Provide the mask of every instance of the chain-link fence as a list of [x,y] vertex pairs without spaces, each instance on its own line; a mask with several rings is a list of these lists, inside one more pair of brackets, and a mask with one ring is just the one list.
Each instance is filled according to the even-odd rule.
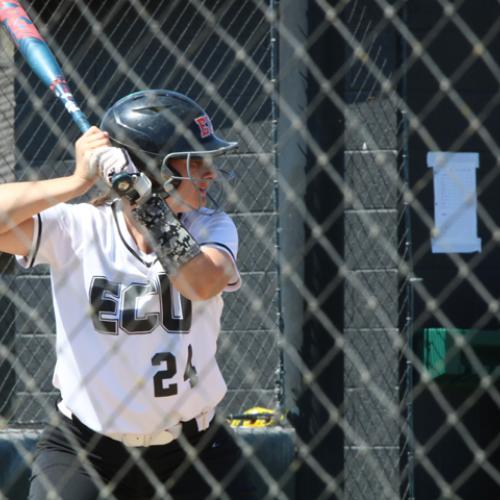
[[[237,225],[240,241],[238,263],[243,285],[237,293],[226,293],[217,358],[228,388],[216,418],[232,423],[260,498],[430,499],[435,498],[500,498],[499,399],[497,377],[500,360],[497,197],[498,175],[498,105],[500,25],[495,16],[500,7],[497,1],[400,0],[184,1],[114,0],[57,2],[32,0],[23,3],[62,65],[78,102],[92,123],[99,124],[105,110],[118,99],[134,91],[153,88],[174,90],[190,96],[206,109],[221,136],[239,142],[239,152],[226,155],[218,166],[237,175],[227,190],[225,209]],[[48,266],[24,269],[2,253],[0,289],[0,412],[3,427],[0,445],[0,498],[25,498],[35,442],[43,425],[57,416],[58,393],[53,387],[56,329]],[[4,32],[0,39],[1,178],[5,182],[47,179],[70,174],[74,161],[73,144],[80,133],[61,105],[29,69]],[[212,498],[223,498],[226,482],[211,481]],[[152,478],[157,498],[169,498],[168,488]]]

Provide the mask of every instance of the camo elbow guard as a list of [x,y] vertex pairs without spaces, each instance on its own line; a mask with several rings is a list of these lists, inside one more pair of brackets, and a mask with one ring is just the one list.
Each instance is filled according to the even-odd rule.
[[145,233],[148,237],[161,265],[169,276],[175,275],[182,266],[200,254],[201,250],[198,244],[187,230],[170,209],[163,199],[156,195],[152,195],[148,200],[133,210],[134,219],[141,229],[146,229]]

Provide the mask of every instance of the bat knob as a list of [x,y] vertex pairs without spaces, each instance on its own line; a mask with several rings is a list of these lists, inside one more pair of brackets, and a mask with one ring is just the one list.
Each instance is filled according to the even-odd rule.
[[113,190],[121,197],[127,197],[136,204],[141,204],[151,196],[152,192],[152,184],[148,177],[142,173],[132,174],[125,172],[121,172],[113,176],[111,183]]
[[112,181],[112,187],[115,192],[121,197],[126,196],[129,191],[134,188],[135,181],[134,176],[126,172],[122,172],[117,174],[113,176]]

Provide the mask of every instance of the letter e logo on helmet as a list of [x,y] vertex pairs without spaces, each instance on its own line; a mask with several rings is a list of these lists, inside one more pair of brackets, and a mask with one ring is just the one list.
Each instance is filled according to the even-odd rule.
[[213,134],[213,127],[209,117],[207,115],[203,115],[199,117],[194,119],[194,120],[198,126],[200,131],[200,136],[202,139],[207,137]]

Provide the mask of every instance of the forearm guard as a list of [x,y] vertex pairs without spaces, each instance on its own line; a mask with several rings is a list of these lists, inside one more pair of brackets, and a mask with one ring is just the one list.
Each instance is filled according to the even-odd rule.
[[133,209],[133,216],[136,223],[143,232],[148,238],[150,243],[167,275],[174,276],[182,266],[200,254],[201,250],[198,244],[160,196],[152,195],[149,199],[139,206]]

